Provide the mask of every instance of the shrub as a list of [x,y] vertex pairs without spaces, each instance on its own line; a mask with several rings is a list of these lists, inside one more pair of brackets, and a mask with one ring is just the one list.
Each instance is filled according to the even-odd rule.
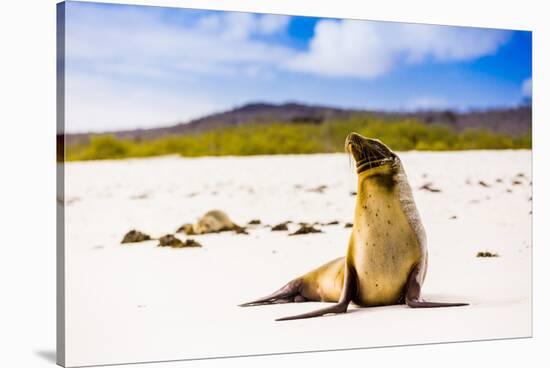
[[296,154],[342,152],[345,138],[350,132],[355,131],[366,136],[378,138],[396,151],[413,150],[431,150],[506,149],[531,148],[531,135],[527,134],[519,137],[477,129],[470,129],[458,132],[447,126],[436,124],[427,124],[412,120],[390,121],[383,121],[367,115],[357,115],[344,120],[326,121],[320,124],[288,123],[252,124],[219,128],[209,131],[184,135],[169,136],[148,140],[138,140],[120,139],[111,135],[93,136],[88,143],[74,145],[67,147],[67,160],[76,160],[117,159],[131,157],[143,157],[173,154],[191,157],[202,156]]

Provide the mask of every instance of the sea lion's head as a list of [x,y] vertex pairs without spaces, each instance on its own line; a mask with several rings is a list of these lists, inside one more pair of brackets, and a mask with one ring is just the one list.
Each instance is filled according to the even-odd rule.
[[357,173],[360,174],[366,172],[374,173],[375,172],[381,173],[382,171],[391,172],[393,168],[395,168],[399,158],[392,150],[378,139],[364,137],[358,133],[352,132],[347,137],[345,143],[345,148],[353,157],[356,163]]

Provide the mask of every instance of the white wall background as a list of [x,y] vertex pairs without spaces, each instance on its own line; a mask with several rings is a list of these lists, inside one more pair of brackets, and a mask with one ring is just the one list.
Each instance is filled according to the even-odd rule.
[[[55,358],[55,77],[55,0],[28,0],[4,2],[0,14],[0,85],[1,97],[0,102],[0,213],[0,366],[5,367],[51,367]],[[544,2],[527,0],[507,3],[495,0],[468,0],[454,1],[426,0],[404,1],[341,0],[337,1],[303,0],[269,0],[252,2],[244,0],[180,0],[146,1],[112,1],[113,2],[278,13],[286,14],[357,18],[533,30],[534,52],[533,92],[534,100],[534,316],[534,339],[359,350],[355,351],[228,359],[141,365],[147,367],[253,367],[310,366],[331,367],[353,365],[369,367],[406,365],[436,367],[493,366],[505,367],[542,366],[549,363],[546,348],[550,342],[550,298],[548,294],[550,234],[548,230],[550,174],[546,168],[550,159],[550,146],[546,141],[550,136],[550,109],[548,105],[550,98],[550,31]]]

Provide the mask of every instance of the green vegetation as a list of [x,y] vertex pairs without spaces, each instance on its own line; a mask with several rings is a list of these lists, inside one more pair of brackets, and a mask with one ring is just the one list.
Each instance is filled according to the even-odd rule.
[[288,123],[254,124],[223,128],[204,132],[178,136],[169,136],[148,140],[139,140],[119,139],[111,135],[93,136],[88,143],[67,146],[67,160],[83,160],[114,159],[134,157],[144,157],[174,154],[191,157],[203,156],[285,154],[296,154],[342,152],[345,138],[350,132],[355,131],[363,135],[380,139],[396,151],[413,150],[456,150],[479,149],[508,149],[531,148],[531,134],[517,137],[478,129],[471,129],[458,132],[447,126],[435,124],[426,124],[412,120],[388,122],[368,117],[354,117],[346,120],[327,121],[320,124]]

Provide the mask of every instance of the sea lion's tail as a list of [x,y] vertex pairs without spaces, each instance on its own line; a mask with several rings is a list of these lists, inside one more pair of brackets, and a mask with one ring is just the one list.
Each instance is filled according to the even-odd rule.
[[300,293],[300,289],[302,284],[302,278],[298,278],[291,281],[273,293],[267,296],[250,302],[244,303],[239,305],[240,307],[244,307],[264,305],[286,303],[294,302],[296,297],[301,302],[303,298]]

